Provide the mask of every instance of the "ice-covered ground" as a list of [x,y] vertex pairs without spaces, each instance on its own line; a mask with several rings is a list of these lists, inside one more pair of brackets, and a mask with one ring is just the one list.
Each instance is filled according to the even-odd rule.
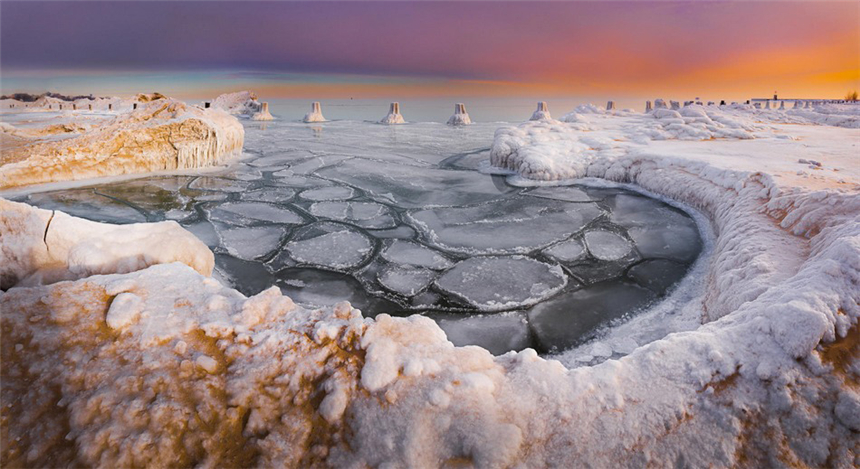
[[[93,276],[48,285],[12,288],[2,293],[3,465],[204,465],[431,467],[460,465],[482,467],[823,467],[852,467],[860,464],[860,329],[860,202],[857,158],[860,130],[784,122],[781,111],[694,109],[676,115],[582,113],[555,121],[532,122],[496,132],[490,156],[495,166],[518,172],[507,179],[515,185],[548,185],[531,191],[549,201],[583,197],[569,187],[551,187],[575,176],[626,183],[699,209],[715,234],[701,277],[687,276],[686,298],[669,297],[655,308],[610,330],[603,340],[547,360],[528,349],[496,357],[477,347],[453,347],[436,323],[422,316],[366,318],[346,304],[313,310],[301,308],[274,287],[249,298],[179,263],[160,264],[135,272]],[[309,170],[376,187],[407,174],[386,160],[379,176],[363,176],[347,163],[362,154],[372,160],[386,142],[372,137],[359,146],[344,145],[345,156],[320,143],[316,157],[270,174],[288,188],[250,190],[244,178],[253,167],[263,174],[295,151],[268,137],[262,127],[248,130],[249,141],[259,138],[261,155],[234,177],[197,178],[186,188],[269,199],[282,190],[310,190],[308,203],[343,203],[316,212],[354,218],[357,211],[345,191],[307,186]],[[610,231],[596,230],[587,236],[553,245],[546,254],[556,259],[574,259],[586,252],[607,262],[627,255],[625,245]],[[433,174],[433,133],[406,126],[375,128],[417,150],[397,156],[402,164]],[[646,237],[655,221],[636,206],[616,198],[612,213],[641,251],[673,244]],[[442,193],[402,190],[377,195],[427,213],[456,197],[456,185],[446,184]],[[385,255],[433,266],[446,261],[402,244]],[[237,252],[274,235],[251,223],[235,235]],[[457,154],[444,164],[488,171],[487,152]],[[5,255],[28,259],[27,247],[46,242],[37,230],[7,248]],[[296,213],[235,210],[220,204],[224,221],[248,214],[291,221]],[[390,287],[408,289],[422,281],[421,273],[383,275]],[[321,228],[313,246],[342,238],[361,252],[360,238]],[[631,338],[661,322],[669,336],[643,345]],[[662,282],[660,266],[643,265],[635,275],[644,282]],[[593,366],[566,367],[625,349],[629,355]],[[445,226],[444,214],[426,213],[424,222]],[[307,254],[309,243],[300,238],[286,248]],[[553,289],[553,273],[544,272],[543,289]],[[321,125],[306,130],[319,136],[333,129]],[[514,312],[501,318],[513,324],[524,319]],[[302,290],[316,279],[291,279]],[[469,135],[480,138],[480,125],[472,125]],[[202,240],[215,231],[196,227]],[[21,231],[4,220],[4,233]],[[339,255],[336,262],[355,262]]]

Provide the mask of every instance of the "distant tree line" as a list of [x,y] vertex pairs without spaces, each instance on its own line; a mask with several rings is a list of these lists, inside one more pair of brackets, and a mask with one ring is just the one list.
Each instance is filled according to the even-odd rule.
[[45,96],[67,101],[75,101],[81,99],[95,100],[96,99],[92,94],[88,95],[68,96],[58,93],[50,92],[47,92],[37,95],[26,93],[16,93],[9,95],[4,95],[0,96],[0,99],[14,99],[23,102],[34,102],[40,98]]
[[845,100],[850,101],[858,101],[858,91],[848,92],[845,98]]

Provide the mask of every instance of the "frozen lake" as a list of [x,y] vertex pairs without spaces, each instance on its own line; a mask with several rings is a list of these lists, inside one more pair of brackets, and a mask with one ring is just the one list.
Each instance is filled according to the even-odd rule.
[[497,123],[481,123],[456,129],[437,122],[387,126],[354,120],[309,124],[281,120],[264,123],[243,121],[246,128],[245,157],[227,169],[207,172],[199,176],[153,176],[80,188],[32,194],[14,199],[95,220],[117,223],[176,220],[210,246],[216,254],[216,275],[248,296],[275,284],[298,303],[318,307],[347,299],[367,316],[423,314],[434,318],[456,345],[478,344],[497,354],[531,347],[543,352],[561,351],[591,339],[612,321],[621,321],[663,297],[687,271],[703,247],[695,222],[685,213],[662,202],[623,189],[576,186],[524,188],[510,186],[503,176],[483,174]]

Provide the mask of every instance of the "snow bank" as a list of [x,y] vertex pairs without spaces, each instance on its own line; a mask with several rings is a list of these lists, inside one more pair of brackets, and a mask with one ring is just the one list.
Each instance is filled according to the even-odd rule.
[[[851,168],[828,177],[824,190],[778,176],[783,166],[827,148],[824,166],[852,160],[857,130],[762,124],[765,130],[734,128],[755,138],[642,140],[638,131],[646,118],[663,127],[656,116],[595,115],[589,133],[559,122],[534,122],[497,132],[492,151],[493,163],[545,181],[584,175],[633,184],[698,208],[710,218],[717,233],[704,293],[698,304],[702,326],[644,345],[623,358],[572,370],[531,350],[494,357],[479,347],[454,347],[432,320],[421,317],[368,319],[347,304],[311,311],[300,308],[273,287],[249,299],[179,263],[158,265],[130,273],[95,276],[46,286],[16,287],[0,294],[3,427],[0,459],[4,466],[175,466],[494,467],[850,467],[858,465],[860,394],[855,390],[860,368],[860,199],[856,186],[840,185],[835,177],[858,178]],[[704,133],[732,128],[716,113],[678,110],[664,118]]]
[[77,279],[99,274],[132,272],[157,264],[180,262],[190,266],[203,275],[211,275],[215,258],[206,245],[172,221],[148,224],[114,225],[94,222],[70,216],[62,212],[44,210],[0,199],[0,288],[7,289],[14,286],[47,284],[63,280]]
[[[165,170],[197,168],[215,165],[225,161],[240,152],[244,142],[244,128],[236,119],[222,111],[214,109],[200,109],[172,99],[158,99],[138,106],[137,110],[117,115],[114,119],[93,128],[78,137],[56,141],[44,141],[18,147],[3,153],[14,162],[0,166],[0,189],[49,182],[87,179],[98,177]],[[0,128],[4,133],[8,131],[7,125]]]

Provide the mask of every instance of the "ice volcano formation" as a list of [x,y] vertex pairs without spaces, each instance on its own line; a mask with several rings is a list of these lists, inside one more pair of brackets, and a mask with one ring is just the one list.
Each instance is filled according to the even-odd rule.
[[[384,164],[377,157],[337,155],[313,157],[317,142],[307,142],[304,152],[297,148],[286,154],[261,152],[229,173],[194,177],[154,177],[30,195],[17,200],[95,220],[120,223],[174,219],[209,243],[215,253],[217,271],[228,284],[251,296],[275,284],[295,302],[309,308],[329,306],[346,299],[370,318],[382,313],[400,316],[423,314],[436,320],[456,345],[480,345],[498,354],[530,347],[543,352],[558,352],[594,339],[605,327],[633,315],[665,296],[687,271],[703,246],[695,222],[688,214],[661,201],[618,188],[594,188],[581,186],[520,188],[505,184],[504,179],[446,163],[420,165],[394,157],[401,145],[393,144]],[[293,138],[298,129],[287,127],[276,138]],[[348,143],[348,138],[332,137],[332,149]]]

